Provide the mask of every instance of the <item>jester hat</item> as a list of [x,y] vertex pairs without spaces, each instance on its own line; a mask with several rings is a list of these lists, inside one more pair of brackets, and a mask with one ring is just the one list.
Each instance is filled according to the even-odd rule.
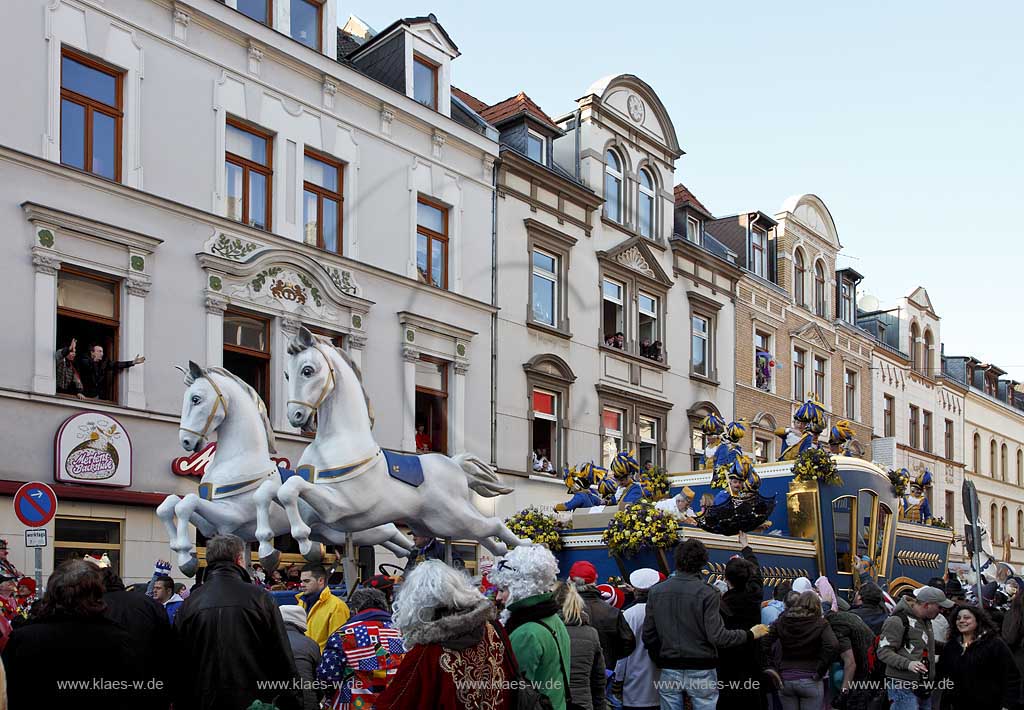
[[640,466],[635,456],[635,451],[631,450],[629,452],[623,451],[618,453],[611,463],[609,468],[617,480],[629,476],[638,474],[640,471]]
[[823,406],[812,398],[802,404],[798,409],[793,418],[796,421],[805,423],[812,427],[819,427],[818,432],[823,431],[825,426],[825,410]]
[[613,476],[604,475],[598,482],[597,487],[598,495],[604,498],[609,498],[615,495],[618,488]]
[[725,432],[726,424],[723,420],[712,413],[703,418],[700,424],[700,430],[705,434],[709,436],[719,436]]
[[830,430],[829,437],[829,444],[834,445],[840,445],[854,439],[854,432],[851,423],[847,420],[837,420]]
[[910,480],[911,485],[919,487],[923,489],[932,485],[932,473],[926,468],[922,473]]
[[745,422],[741,420],[729,423],[725,431],[725,438],[732,442],[737,443],[743,439],[747,432],[747,427]]
[[566,467],[562,469],[563,477],[565,481],[565,487],[572,493],[585,490],[590,487],[591,482],[587,476],[587,472],[581,471],[577,471],[575,465],[571,468]]

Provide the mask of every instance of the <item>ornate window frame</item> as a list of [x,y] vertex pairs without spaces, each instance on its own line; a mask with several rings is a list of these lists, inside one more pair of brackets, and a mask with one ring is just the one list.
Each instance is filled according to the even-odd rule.
[[603,412],[605,408],[624,411],[624,419],[622,433],[624,451],[638,448],[640,442],[639,429],[639,420],[641,416],[657,421],[658,440],[655,466],[664,467],[667,456],[667,444],[669,437],[669,414],[674,404],[626,391],[603,383],[599,383],[594,386],[598,394],[598,448],[596,460],[600,460],[603,454],[601,447],[605,432],[603,421]]
[[691,350],[689,361],[689,377],[716,385],[719,385],[718,370],[718,346],[717,339],[718,317],[723,304],[695,291],[687,291],[691,329],[693,317],[700,317],[708,321],[709,326],[708,341],[708,374],[697,373],[693,368],[692,336],[690,340]]
[[[569,310],[569,301],[568,274],[571,251],[577,240],[532,218],[526,218],[524,222],[527,234],[527,256],[530,267],[527,285],[527,295],[528,301],[526,318],[527,326],[568,339],[572,338]],[[532,256],[535,249],[549,253],[557,258],[557,267],[556,304],[558,315],[554,326],[533,320]]]
[[527,362],[523,364],[526,380],[527,418],[527,448],[524,466],[528,474],[533,474],[531,454],[534,450],[533,433],[533,413],[532,394],[535,389],[547,390],[557,395],[557,460],[553,460],[554,476],[560,476],[562,468],[570,462],[567,433],[570,428],[570,405],[571,388],[577,377],[567,363],[557,355],[549,353],[543,353],[534,356]]

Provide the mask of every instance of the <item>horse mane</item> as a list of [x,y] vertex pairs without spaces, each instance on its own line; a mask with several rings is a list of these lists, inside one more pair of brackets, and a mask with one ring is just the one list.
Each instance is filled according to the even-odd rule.
[[212,373],[224,376],[228,378],[240,386],[252,400],[255,405],[261,417],[265,432],[270,453],[276,454],[276,438],[269,417],[267,408],[264,402],[255,389],[245,382],[239,377],[225,368],[219,367],[210,367],[205,370],[206,375]]
[[[347,352],[333,344],[329,338],[318,334],[313,334],[319,343],[326,346],[339,355],[346,364],[354,373],[361,388],[370,422],[371,430],[373,427],[375,419],[373,406],[364,384],[361,369]],[[292,338],[287,347],[287,354],[291,355],[295,355],[304,351],[308,348],[300,343],[297,338]]]

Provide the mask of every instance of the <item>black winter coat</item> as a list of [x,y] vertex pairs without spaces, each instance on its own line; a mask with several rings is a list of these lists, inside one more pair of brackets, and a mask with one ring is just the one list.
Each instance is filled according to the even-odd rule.
[[[32,621],[13,632],[3,652],[2,658],[6,673],[9,710],[48,708],[64,708],[110,710],[150,707],[143,695],[126,688],[134,688],[133,681],[145,684],[146,679],[127,632],[105,617],[84,618],[65,616],[56,616]],[[57,681],[79,681],[89,684],[79,690],[57,689]],[[117,688],[117,683],[128,683],[124,688]]]
[[595,586],[586,586],[579,591],[586,604],[590,623],[598,632],[607,670],[614,669],[616,662],[632,653],[636,646],[636,639],[621,611],[611,606],[603,600]]
[[[838,657],[839,651],[838,641],[828,622],[820,616],[813,616],[808,613],[796,613],[792,610],[786,610],[770,628],[768,635],[762,639],[763,647],[779,659],[779,671],[791,669],[814,672],[818,677],[825,677],[831,663]],[[778,648],[772,649],[777,642]]]
[[164,607],[150,596],[139,592],[127,592],[122,586],[109,588],[102,598],[107,606],[105,616],[126,631],[130,637],[133,654],[142,666],[143,675],[148,679],[153,678],[160,682],[160,688],[153,687],[147,697],[147,707],[166,708],[170,702],[170,685],[177,676],[174,665],[179,655],[174,650],[175,639]]
[[1013,607],[1006,615],[1002,625],[1002,637],[1008,646],[1015,661],[1017,669],[1023,678],[1017,700],[1018,705],[1024,706],[1024,619],[1017,615]]
[[[756,710],[767,706],[767,700],[761,688],[765,687],[761,677],[764,665],[760,643],[751,638],[742,645],[719,649],[717,676],[725,685],[719,690],[719,705],[724,708],[743,708],[747,710]],[[720,601],[720,611],[725,628],[731,630],[747,630],[760,623],[761,603],[763,599],[762,580],[759,571],[745,589],[730,589],[723,594]],[[743,557],[757,566],[757,560],[748,546],[743,549]]]
[[888,611],[884,607],[868,606],[858,606],[850,609],[850,613],[860,617],[876,636],[880,635],[882,626],[889,615]]
[[566,628],[570,641],[570,673],[569,680],[571,692],[571,702],[567,703],[567,710],[606,710],[605,690],[606,688],[605,663],[597,629],[587,623],[572,625],[566,623]]
[[[307,636],[297,627],[290,624],[286,624],[287,635],[299,678],[310,683],[317,680],[316,672],[321,660],[321,654],[317,642]],[[303,710],[315,710],[319,707],[317,691],[310,686],[301,690]]]
[[284,681],[290,684],[297,673],[282,617],[272,595],[251,583],[245,570],[230,562],[216,562],[207,568],[204,584],[194,590],[176,613],[174,628],[178,638],[181,657],[181,683],[176,690],[175,710],[245,710],[256,700],[275,703],[282,710],[295,710],[299,704],[298,695],[293,690],[257,689],[257,681]]
[[938,664],[938,678],[952,681],[942,694],[942,710],[996,710],[1015,707],[1020,691],[1020,677],[1012,655],[1005,642],[996,633],[987,633],[980,637],[965,650],[956,638],[951,638],[940,657]]

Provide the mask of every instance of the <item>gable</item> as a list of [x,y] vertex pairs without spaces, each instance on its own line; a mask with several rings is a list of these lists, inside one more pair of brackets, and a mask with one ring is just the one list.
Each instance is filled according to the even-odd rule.
[[596,253],[598,257],[608,260],[637,273],[666,287],[671,287],[673,283],[659,263],[642,237],[631,237],[610,250]]
[[419,38],[453,58],[457,57],[460,53],[457,47],[440,25],[431,17],[424,21],[409,23],[410,30]]
[[827,334],[818,324],[812,322],[806,324],[797,330],[792,332],[792,336],[800,338],[812,344],[813,345],[829,352],[833,352],[835,349],[829,341]]
[[928,294],[924,287],[919,286],[908,296],[908,300],[914,305],[934,316],[936,315],[932,303]]

